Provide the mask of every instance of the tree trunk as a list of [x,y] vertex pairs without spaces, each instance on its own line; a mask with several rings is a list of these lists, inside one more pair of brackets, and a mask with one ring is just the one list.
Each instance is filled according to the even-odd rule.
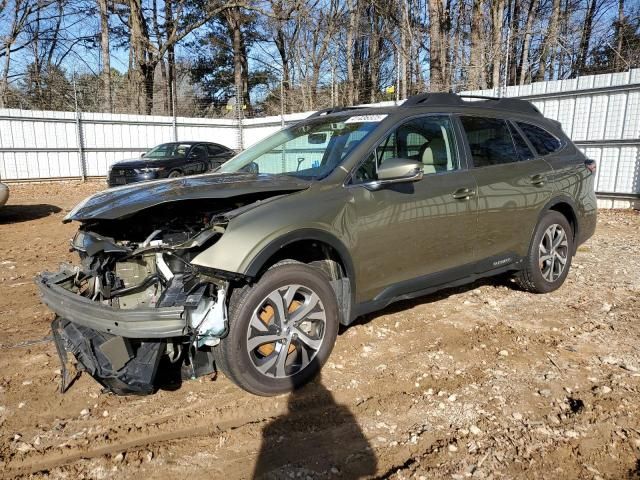
[[170,115],[178,115],[175,111],[177,104],[177,97],[178,93],[177,88],[177,83],[175,61],[175,51],[173,45],[167,49],[167,69],[169,80],[169,109]]
[[528,11],[525,29],[521,60],[520,65],[520,69],[519,84],[522,85],[525,83],[529,69],[529,53],[532,35],[533,22],[537,12],[539,0],[531,0]]
[[346,59],[347,81],[347,105],[353,105],[355,101],[355,87],[353,62],[354,52],[354,47],[357,24],[357,0],[347,0],[347,7],[349,10],[349,21],[346,42]]
[[130,47],[133,52],[133,58],[135,66],[133,76],[133,84],[135,93],[144,92],[144,96],[142,102],[143,112],[148,115],[152,114],[153,106],[153,97],[154,91],[153,86],[153,75],[155,67],[155,63],[149,58],[148,49],[149,38],[146,24],[142,10],[141,0],[130,0]]
[[483,0],[473,0],[471,23],[471,40],[468,89],[474,90],[484,88],[485,84],[484,53],[484,46],[482,36],[482,20]]
[[224,15],[232,41],[234,73],[234,82],[236,94],[236,100],[240,104],[236,106],[241,112],[245,104],[248,111],[250,107],[248,85],[248,76],[246,52],[242,29],[242,12],[240,7],[233,7],[225,10]]
[[109,14],[107,0],[98,0],[98,3],[100,15],[100,26],[101,24],[100,38],[102,61],[102,108],[111,114],[113,111],[113,105],[111,93],[110,43],[109,26]]
[[614,64],[614,67],[616,71],[620,70],[622,58],[623,40],[623,28],[625,16],[624,13],[624,0],[618,0],[618,19],[616,25],[616,32],[617,40]]
[[5,55],[2,79],[0,86],[0,108],[5,108],[7,103],[8,82],[8,78],[10,70],[11,60],[11,49],[18,36],[20,30],[19,23],[19,16],[22,5],[21,0],[16,0],[14,7],[13,18],[11,30],[11,33],[5,41]]
[[145,97],[145,113],[150,116],[153,112],[154,90],[154,76],[156,63],[149,63],[149,62],[144,65],[143,70],[144,87]]
[[282,75],[282,81],[285,91],[289,90],[290,86],[290,82],[289,61],[287,52],[286,39],[285,34],[281,26],[278,26],[276,30],[276,35],[274,36],[274,40],[275,44],[280,56],[281,61]]
[[409,81],[408,66],[411,47],[411,35],[409,19],[409,9],[408,0],[400,0],[401,17],[400,36],[400,44],[399,48],[400,58],[400,99],[405,99],[408,97],[409,87]]
[[[558,24],[560,16],[560,0],[553,0],[551,17],[549,21],[548,30],[543,43],[539,67],[535,79],[537,81],[542,81],[545,79],[546,69],[550,59],[555,62],[555,52],[557,48]],[[554,71],[552,65],[550,65],[550,80],[553,80]]]
[[492,26],[492,52],[493,56],[492,73],[492,87],[495,88],[500,86],[500,75],[502,63],[502,26],[505,4],[505,0],[493,0],[491,8]]
[[[167,65],[168,87],[168,101],[169,109],[168,111],[170,115],[175,115],[174,108],[176,103],[174,97],[177,87],[176,83],[175,62],[175,52],[174,45],[172,44],[167,47]],[[167,41],[169,43],[169,38],[175,27],[173,15],[173,9],[172,0],[164,0],[165,10],[165,26]]]
[[445,88],[445,79],[444,74],[441,42],[443,41],[441,28],[442,22],[442,5],[441,0],[428,0],[429,22],[430,47],[429,51],[430,57],[430,91],[433,92],[443,91]]
[[369,59],[370,63],[369,74],[369,101],[374,104],[377,100],[377,92],[379,87],[380,65],[381,61],[380,56],[381,38],[380,25],[380,21],[377,7],[373,4],[371,8],[371,32],[369,40]]
[[588,6],[582,31],[578,56],[576,63],[575,74],[580,75],[584,71],[588,54],[589,45],[592,31],[592,26],[596,8],[596,0],[591,0]]
[[464,1],[459,1],[458,4],[457,16],[455,24],[455,31],[453,37],[453,43],[451,55],[451,64],[449,84],[455,87],[455,91],[458,91],[458,83],[464,74],[463,63],[464,65],[464,53],[465,49],[464,44],[464,26],[466,19],[466,5]]
[[511,40],[509,44],[509,59],[507,85],[515,85],[517,81],[517,44],[516,39],[519,38],[519,31],[518,31],[520,12],[520,0],[514,0],[510,6],[511,17],[510,26],[510,36]]

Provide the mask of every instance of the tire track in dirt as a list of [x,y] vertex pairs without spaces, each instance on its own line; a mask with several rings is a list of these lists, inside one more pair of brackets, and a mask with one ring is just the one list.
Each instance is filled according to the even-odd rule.
[[224,433],[250,424],[268,422],[269,418],[261,419],[235,419],[217,423],[213,425],[197,427],[191,427],[125,440],[117,440],[112,444],[92,449],[76,451],[68,454],[59,454],[45,455],[45,458],[34,461],[32,456],[20,461],[21,465],[16,466],[8,465],[6,470],[0,473],[0,478],[13,478],[48,471],[57,467],[62,467],[84,459],[90,459],[127,451],[139,449],[160,443],[169,443],[184,439]]
[[[188,438],[192,443],[199,438],[219,435],[248,428],[263,426],[281,417],[286,417],[288,422],[304,424],[308,417],[319,418],[323,416],[331,418],[330,412],[331,408],[341,408],[341,405],[353,403],[353,393],[337,392],[334,398],[335,404],[328,407],[312,395],[304,395],[295,399],[296,411],[292,413],[285,402],[262,416],[252,417],[235,417],[219,421],[211,425],[189,426],[175,429],[175,424],[184,423],[184,418],[164,416],[139,427],[149,429],[163,424],[163,431],[149,435],[143,435],[132,438],[128,432],[123,432],[123,438],[109,436],[109,444],[89,449],[78,449],[69,453],[61,453],[33,455],[5,464],[5,470],[0,473],[0,478],[12,478],[45,472],[57,468],[68,466],[76,462],[121,453],[131,452],[155,446],[169,447]],[[407,402],[415,395],[407,392],[390,391],[375,397],[376,404],[392,401],[399,404],[399,396],[407,396]],[[373,413],[367,404],[374,398],[362,399],[352,410],[358,414],[359,421],[365,419],[374,420]],[[327,432],[336,429],[330,425],[328,429],[319,431],[314,437],[315,442],[330,445],[325,441]],[[305,457],[304,451],[297,449],[301,457]],[[312,453],[308,452],[307,457],[312,458]],[[247,458],[244,456],[237,459]]]

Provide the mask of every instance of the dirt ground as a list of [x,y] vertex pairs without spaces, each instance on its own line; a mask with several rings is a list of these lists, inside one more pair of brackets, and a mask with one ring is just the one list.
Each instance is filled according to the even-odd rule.
[[47,338],[52,315],[40,302],[32,279],[38,271],[56,268],[59,262],[74,260],[68,242],[77,226],[61,224],[64,214],[85,196],[103,187],[100,183],[13,185],[9,203],[0,213],[0,477],[92,478],[263,478],[342,479],[359,478],[525,478],[636,479],[640,477],[640,219],[638,212],[601,212],[596,236],[580,248],[565,286],[550,295],[533,295],[517,290],[507,278],[492,279],[392,306],[341,331],[330,361],[316,382],[288,396],[261,398],[245,393],[221,375],[183,383],[181,388],[144,397],[119,397],[104,393],[92,378],[84,374],[66,395],[57,393],[60,373],[55,347]]

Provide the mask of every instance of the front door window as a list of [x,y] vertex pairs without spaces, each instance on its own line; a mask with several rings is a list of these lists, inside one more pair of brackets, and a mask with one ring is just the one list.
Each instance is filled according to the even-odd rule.
[[359,167],[355,171],[352,182],[356,184],[377,180],[377,170],[387,160],[393,158],[409,159],[423,164],[423,173],[426,175],[452,171],[459,169],[459,162],[450,117],[446,115],[431,115],[410,120],[401,125],[385,138]]

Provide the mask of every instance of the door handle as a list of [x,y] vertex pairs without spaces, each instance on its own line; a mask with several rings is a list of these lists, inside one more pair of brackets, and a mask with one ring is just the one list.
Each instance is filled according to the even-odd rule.
[[452,193],[452,195],[454,199],[463,200],[467,200],[473,196],[474,196],[476,192],[472,189],[466,188],[461,188]]
[[545,175],[539,174],[537,174],[530,177],[530,182],[532,185],[539,186],[543,186],[545,183],[546,179]]

